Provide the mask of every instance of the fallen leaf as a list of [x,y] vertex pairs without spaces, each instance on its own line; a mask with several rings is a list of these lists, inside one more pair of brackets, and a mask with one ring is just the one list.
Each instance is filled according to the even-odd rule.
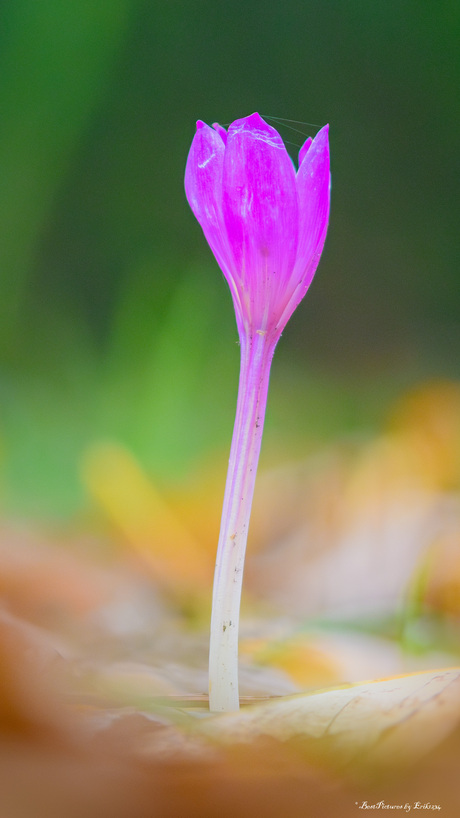
[[280,741],[303,740],[311,747],[315,742],[323,746],[343,763],[362,761],[366,765],[378,763],[389,764],[414,763],[444,739],[460,721],[460,668],[455,668],[415,674],[315,693],[276,698],[244,709],[237,713],[214,716],[203,723],[203,729],[207,735],[224,742],[252,742],[263,737],[269,737]]
[[211,580],[213,563],[174,512],[130,452],[117,444],[98,444],[87,451],[82,464],[82,474],[85,485],[128,545],[143,558],[160,584],[166,588],[195,587],[208,588]]

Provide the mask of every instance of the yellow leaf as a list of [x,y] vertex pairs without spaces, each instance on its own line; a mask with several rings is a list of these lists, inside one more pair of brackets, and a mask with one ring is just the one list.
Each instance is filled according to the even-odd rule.
[[336,754],[342,762],[361,761],[367,763],[399,764],[416,761],[435,746],[453,730],[460,720],[460,668],[414,674],[309,694],[278,698],[246,708],[237,713],[215,716],[204,723],[202,728],[219,741],[248,743],[263,737],[286,741],[293,739],[306,741],[310,747],[315,744]]
[[208,588],[211,581],[213,564],[187,529],[182,523],[129,451],[116,444],[99,444],[87,452],[83,462],[83,478],[87,487],[111,521],[122,535],[126,543],[146,560],[158,580],[167,588],[188,587],[197,588]]

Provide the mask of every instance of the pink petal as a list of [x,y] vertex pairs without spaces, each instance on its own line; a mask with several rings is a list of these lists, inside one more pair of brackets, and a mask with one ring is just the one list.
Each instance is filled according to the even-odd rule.
[[[314,273],[323,247],[329,218],[330,196],[330,168],[328,134],[327,124],[318,133],[308,151],[300,167],[296,178],[300,212],[299,221],[299,242],[296,263],[296,272],[308,271],[308,281],[304,282],[308,288]],[[312,258],[315,262],[312,269]]]
[[266,329],[278,309],[277,302],[284,290],[296,259],[298,230],[298,210],[295,171],[291,160],[277,131],[265,123],[257,113],[236,121],[229,128],[224,160],[223,181],[223,213],[233,254],[235,271],[246,313],[258,328]]
[[308,137],[307,139],[302,146],[299,151],[299,169],[301,165],[305,156],[311,145],[313,141],[311,137]]
[[227,141],[227,132],[225,128],[217,123],[213,123],[213,127],[216,132],[219,133],[224,142],[225,145]]
[[279,326],[281,330],[308,290],[317,268],[323,248],[328,226],[330,199],[330,173],[328,131],[328,126],[324,126],[318,133],[308,150],[299,169],[296,177],[299,206],[299,236],[297,256],[292,276],[291,287]]
[[197,129],[188,156],[185,175],[185,190],[188,201],[192,210],[203,230],[204,234],[219,265],[226,276],[230,275],[232,255],[229,249],[227,237],[222,211],[222,177],[225,146],[220,135],[212,128],[198,120]]

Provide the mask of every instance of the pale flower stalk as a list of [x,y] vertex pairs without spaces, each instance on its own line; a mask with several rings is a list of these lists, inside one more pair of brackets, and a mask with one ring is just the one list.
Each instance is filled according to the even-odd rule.
[[310,285],[322,252],[328,226],[330,190],[328,127],[323,128],[313,140],[308,139],[300,150],[297,174],[278,133],[257,114],[233,122],[227,133],[219,124],[212,128],[199,121],[187,162],[185,184],[188,201],[229,284],[234,304],[241,349],[241,363],[236,417],[230,455],[214,581],[211,627],[209,673],[210,710],[215,711],[237,710],[239,706],[238,675],[238,626],[245,552],[265,415],[271,361],[283,328]]
[[246,544],[264,423],[271,360],[274,352],[274,344],[268,344],[264,335],[256,333],[253,338],[245,339],[241,342],[241,360],[236,417],[229,462],[214,580],[211,625],[209,680],[211,710],[237,710],[239,706],[238,683],[238,647],[239,613]]

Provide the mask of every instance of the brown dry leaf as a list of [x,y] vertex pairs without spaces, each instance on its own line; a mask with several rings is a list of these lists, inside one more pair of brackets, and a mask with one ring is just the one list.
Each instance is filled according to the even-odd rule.
[[[304,817],[306,805],[314,811],[315,818],[324,818],[339,811],[342,816],[351,814],[356,796],[331,773],[308,763],[289,749],[272,742],[260,742],[247,748],[217,747],[199,732],[181,729],[163,712],[163,718],[137,712],[132,706],[113,711],[105,706],[89,705],[73,695],[63,675],[58,681],[54,647],[39,630],[4,613],[0,622],[0,813],[3,818],[97,818],[103,815],[112,818],[232,818],[236,815],[245,818],[258,814],[268,818],[276,818],[285,811],[291,818]],[[194,719],[192,724],[198,728],[200,722]]]
[[16,615],[37,624],[47,625],[59,619],[81,618],[113,600],[123,587],[126,580],[121,568],[88,560],[88,549],[75,549],[47,538],[24,527],[19,529],[2,524],[0,528],[0,597],[3,604]]
[[[177,719],[172,698],[164,695],[162,709],[156,708],[152,697],[164,693],[162,672],[141,664],[119,665],[108,662],[101,642],[101,671],[108,671],[96,696],[86,696],[80,685],[80,674],[86,667],[59,657],[59,641],[53,632],[39,629],[5,614],[0,631],[1,698],[0,729],[0,818],[98,818],[104,814],[116,818],[177,818],[225,818],[280,817],[353,818],[362,799],[371,802],[437,801],[448,818],[458,815],[455,787],[460,731],[453,732],[458,718],[458,670],[444,671],[315,694],[273,699],[265,704],[251,705],[236,715],[192,719],[182,706],[182,719]],[[405,776],[375,784],[358,782],[344,770],[336,770],[334,748],[346,759],[368,752],[375,762],[387,757],[405,753],[413,760],[445,737],[433,758],[423,760]],[[191,685],[183,670],[184,687]],[[160,628],[168,629],[162,616]],[[178,653],[174,642],[170,655]],[[91,626],[83,619],[82,629]],[[125,686],[130,698],[123,697]]]
[[311,694],[279,698],[244,709],[238,713],[215,716],[204,723],[205,732],[221,741],[249,743],[263,737],[284,741],[303,740],[311,747],[316,743],[345,763],[357,761],[369,764],[399,765],[403,762],[414,763],[436,746],[451,733],[460,721],[460,668],[420,673]]
[[[436,609],[456,614],[459,606],[458,575],[460,516],[459,496],[460,476],[460,383],[441,381],[420,385],[403,396],[391,410],[389,421],[381,433],[367,439],[343,438],[301,460],[260,473],[254,502],[244,587],[258,598],[269,601],[291,615],[332,615],[338,618],[388,614],[404,600],[419,566],[428,553],[433,555],[431,568],[436,575],[434,593]],[[445,540],[450,542],[450,549],[432,547]],[[452,565],[457,580],[452,581]]]

